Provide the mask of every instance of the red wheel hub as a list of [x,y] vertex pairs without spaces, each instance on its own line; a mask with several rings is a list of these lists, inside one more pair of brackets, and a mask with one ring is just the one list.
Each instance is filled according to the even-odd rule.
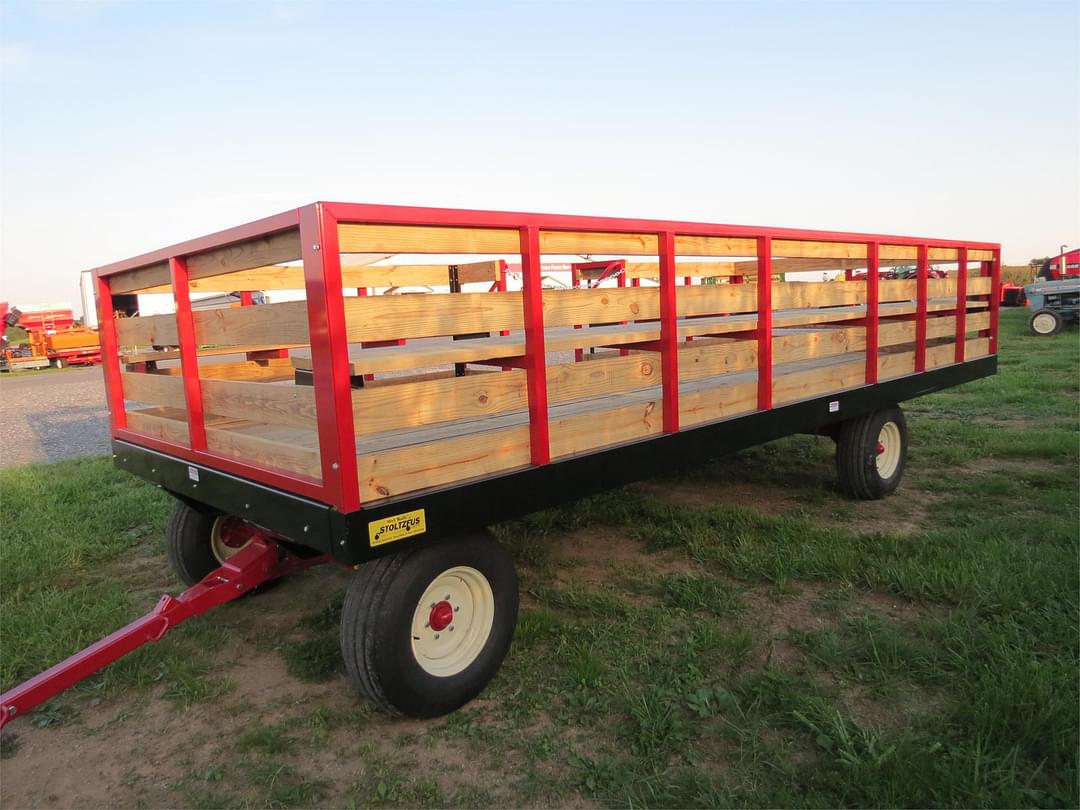
[[879,441],[876,445],[876,453],[879,455],[884,453],[886,448],[884,444]]
[[444,600],[437,603],[433,606],[429,615],[429,623],[431,628],[436,631],[441,631],[451,624],[454,615],[454,611],[453,607],[449,601]]
[[222,544],[230,548],[237,549],[242,548],[256,536],[262,534],[257,527],[239,518],[229,517],[222,521],[219,527],[218,532]]

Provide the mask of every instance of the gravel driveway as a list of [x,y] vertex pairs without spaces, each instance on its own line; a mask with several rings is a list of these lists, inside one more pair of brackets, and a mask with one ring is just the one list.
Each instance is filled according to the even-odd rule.
[[10,466],[40,461],[49,461],[78,456],[103,454],[109,451],[108,418],[101,367],[92,367],[40,373],[13,372],[0,375],[0,466]]

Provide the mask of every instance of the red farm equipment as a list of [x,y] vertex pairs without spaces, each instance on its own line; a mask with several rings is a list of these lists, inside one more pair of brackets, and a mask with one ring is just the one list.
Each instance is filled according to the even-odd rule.
[[[318,203],[97,269],[94,273],[114,463],[177,498],[165,539],[173,569],[189,589],[177,597],[164,596],[151,613],[0,697],[2,725],[188,618],[300,569],[329,561],[357,569],[342,607],[342,655],[355,688],[381,708],[423,718],[448,713],[478,695],[502,664],[515,630],[519,594],[512,558],[485,529],[495,523],[795,433],[821,433],[836,441],[839,486],[853,498],[881,499],[899,486],[908,448],[902,401],[991,375],[997,371],[1000,246],[994,243],[685,222],[334,203]],[[192,308],[191,292],[300,291],[294,300],[216,309]],[[176,313],[139,315],[137,294],[171,291]],[[784,280],[788,275],[858,270],[864,275],[837,284]],[[555,290],[544,283],[545,263],[570,265],[573,285]],[[903,265],[915,267],[911,277],[883,278],[880,270]],[[393,256],[429,255],[428,264],[387,264]],[[387,257],[363,266],[343,262],[342,256]],[[506,270],[520,266],[520,286],[507,284]],[[404,287],[431,289],[429,294],[385,294]]]

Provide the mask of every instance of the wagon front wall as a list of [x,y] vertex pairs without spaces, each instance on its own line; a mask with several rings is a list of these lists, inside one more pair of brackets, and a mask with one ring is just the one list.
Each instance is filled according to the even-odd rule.
[[[546,468],[589,469],[591,478],[604,473],[604,461],[570,465],[598,454],[741,419],[788,413],[792,432],[803,429],[799,407],[832,396],[891,384],[898,400],[957,378],[956,368],[996,355],[999,247],[986,244],[693,224],[331,204],[318,204],[96,271],[104,364],[114,436],[123,446],[154,451],[151,478],[172,459],[188,463],[188,478],[158,482],[196,501],[209,491],[203,469],[301,500],[328,522],[295,539],[354,561],[382,551],[364,516],[402,516],[427,497],[452,501],[452,492]],[[138,303],[149,293],[172,293],[176,312],[142,316]],[[274,528],[273,510],[253,505],[240,489],[228,502]],[[914,266],[912,278],[879,279],[879,269]],[[623,457],[648,474],[648,451],[636,450]],[[232,294],[233,299],[205,309],[202,294]],[[522,484],[543,488],[543,477],[518,476]],[[420,529],[435,537],[438,524]]]

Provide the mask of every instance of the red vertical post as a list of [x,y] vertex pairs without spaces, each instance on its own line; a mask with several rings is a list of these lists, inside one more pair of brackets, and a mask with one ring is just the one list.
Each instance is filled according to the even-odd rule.
[[190,297],[187,262],[185,257],[172,257],[169,262],[175,305],[175,318],[180,355],[182,376],[188,417],[189,441],[191,449],[195,451],[205,451],[207,446],[205,425],[201,392],[197,347]]
[[865,384],[875,384],[878,380],[879,326],[879,251],[877,242],[868,242],[866,246],[867,251],[866,324],[865,330],[866,340],[866,359]]
[[124,401],[113,300],[107,277],[97,276],[96,281],[97,304],[103,375],[110,416],[110,422],[113,433],[127,427],[126,412]]
[[763,410],[772,409],[772,350],[773,346],[772,323],[772,269],[771,236],[757,237],[757,295],[758,303],[757,326],[758,362],[758,408]]
[[917,271],[916,280],[917,288],[916,299],[915,372],[924,372],[926,368],[926,360],[928,313],[928,284],[929,272],[928,249],[927,245],[921,243],[917,249]]
[[955,362],[960,363],[965,361],[966,328],[967,284],[968,273],[967,262],[968,249],[961,246],[958,250],[957,299],[955,312],[956,328],[956,335]]
[[[506,277],[507,269],[507,264],[505,260],[499,260],[499,266],[497,271],[496,286],[497,292],[507,292],[507,281]],[[508,336],[511,332],[508,330],[500,330],[500,336]]]
[[525,334],[527,386],[529,407],[531,463],[538,466],[550,463],[550,447],[546,368],[546,345],[545,341],[541,279],[541,258],[539,240],[539,228],[534,225],[520,228],[520,248],[522,264],[522,277],[523,317]]
[[679,380],[678,354],[679,348],[677,313],[675,246],[674,232],[666,231],[658,234],[660,322],[661,367],[663,414],[663,429],[665,433],[677,433],[680,428]]
[[241,307],[246,307],[253,306],[254,304],[253,296],[252,291],[240,291],[240,301]]
[[343,512],[355,511],[360,508],[359,486],[357,470],[351,380],[337,222],[319,203],[301,209],[299,219],[312,359],[312,373],[315,396],[323,488],[326,500]]
[[996,354],[998,346],[1000,305],[1001,293],[1000,287],[1001,265],[1000,249],[994,249],[993,258],[990,263],[991,283],[989,340],[989,354]]

